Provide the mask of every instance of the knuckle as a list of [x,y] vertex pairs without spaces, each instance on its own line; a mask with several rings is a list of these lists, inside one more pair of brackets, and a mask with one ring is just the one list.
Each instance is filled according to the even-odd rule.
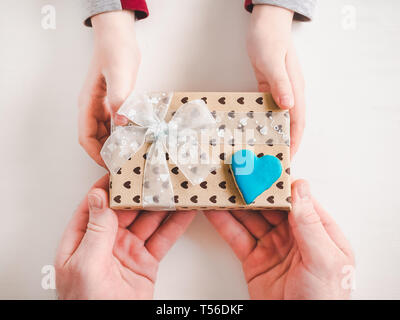
[[307,225],[317,224],[321,222],[320,218],[317,213],[313,210],[311,210],[304,212],[301,216],[300,221],[302,224]]
[[314,208],[311,202],[305,202],[307,203],[302,202],[298,203],[294,202],[294,208],[297,212],[297,220],[299,224],[305,225],[309,225],[321,223],[321,220],[319,216],[314,209]]
[[288,80],[281,76],[279,77],[274,79],[274,87],[280,92],[285,92],[290,90],[290,84]]

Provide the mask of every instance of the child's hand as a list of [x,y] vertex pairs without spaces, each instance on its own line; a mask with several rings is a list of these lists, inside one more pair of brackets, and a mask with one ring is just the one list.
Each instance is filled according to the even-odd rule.
[[108,207],[108,200],[107,191],[109,178],[107,174],[96,183],[77,209],[65,231],[58,249],[55,263],[57,290],[60,299],[152,299],[155,281],[159,262],[175,242],[184,232],[194,217],[195,212],[175,212],[171,213],[160,211],[144,212],[140,213],[136,211],[121,211],[117,213]]
[[291,37],[291,28],[293,16],[293,12],[283,8],[267,5],[256,5],[253,9],[247,43],[248,43],[248,53],[253,66],[259,87],[259,91],[272,93],[274,99],[279,106],[284,109],[290,109],[291,121],[291,154],[294,155],[298,149],[305,125],[305,108],[304,81],[299,63],[294,48]]
[[297,181],[292,184],[293,210],[289,213],[274,211],[224,211],[206,212],[207,217],[221,235],[229,244],[241,262],[247,283],[251,299],[346,299],[350,298],[351,284],[351,273],[354,263],[353,253],[348,242],[335,222],[310,195],[308,184],[304,181]]
[[90,156],[99,164],[105,166],[99,152],[110,133],[110,116],[113,116],[116,125],[126,124],[127,118],[115,114],[120,106],[134,88],[140,60],[140,54],[134,32],[134,13],[129,11],[114,11],[96,15],[91,19],[94,31],[94,53],[85,84],[82,89],[79,100],[79,142]]

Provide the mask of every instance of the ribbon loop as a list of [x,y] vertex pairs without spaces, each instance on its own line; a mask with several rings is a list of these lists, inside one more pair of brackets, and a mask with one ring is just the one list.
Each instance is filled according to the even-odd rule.
[[128,118],[133,124],[123,127],[117,127],[104,144],[101,153],[104,161],[111,173],[116,173],[124,164],[130,158],[142,147],[145,142],[151,143],[146,159],[143,180],[143,187],[142,204],[146,209],[169,210],[175,209],[173,188],[166,158],[167,152],[172,162],[176,164],[188,180],[193,184],[201,183],[216,166],[211,163],[208,148],[203,149],[202,144],[208,145],[209,137],[216,137],[216,122],[203,100],[195,100],[184,104],[178,108],[168,124],[164,120],[173,94],[163,93],[155,93],[153,94],[131,94],[122,105],[118,113]]

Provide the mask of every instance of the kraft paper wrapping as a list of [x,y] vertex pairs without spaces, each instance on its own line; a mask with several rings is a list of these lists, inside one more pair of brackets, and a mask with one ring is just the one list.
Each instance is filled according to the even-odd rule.
[[[290,211],[291,207],[290,166],[290,155],[289,140],[275,144],[273,139],[269,139],[267,134],[265,143],[252,145],[241,143],[229,142],[229,147],[211,141],[207,147],[221,165],[210,173],[205,181],[197,185],[191,185],[175,165],[169,161],[168,153],[166,154],[173,186],[176,210],[184,210],[195,209],[199,210],[216,209],[265,209]],[[240,127],[244,117],[256,127],[256,122],[262,122],[261,117],[267,117],[278,124],[286,137],[290,136],[289,131],[289,117],[288,112],[280,109],[273,100],[270,94],[262,93],[210,92],[175,92],[172,98],[168,113],[165,120],[169,122],[174,110],[179,108],[182,104],[192,100],[203,99],[217,121],[217,127],[227,129],[232,131]],[[270,155],[276,156],[282,163],[282,173],[279,179],[268,189],[263,192],[252,204],[246,205],[236,185],[230,169],[229,160],[233,152],[242,149],[249,149],[254,151],[257,156]],[[110,175],[110,207],[114,209],[142,209],[142,193],[143,183],[143,173],[147,150],[150,144],[146,143],[135,155],[131,157],[115,175]],[[255,127],[255,134],[261,134],[259,128]],[[224,136],[225,141],[230,139]]]

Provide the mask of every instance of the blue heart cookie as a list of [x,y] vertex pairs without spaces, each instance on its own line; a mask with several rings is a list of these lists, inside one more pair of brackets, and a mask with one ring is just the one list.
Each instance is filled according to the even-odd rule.
[[262,193],[273,185],[273,183],[277,181],[281,175],[282,171],[281,161],[274,156],[268,155],[259,158],[250,150],[243,149],[236,152],[232,155],[232,162],[231,167],[234,178],[239,189],[247,205],[251,203]]

